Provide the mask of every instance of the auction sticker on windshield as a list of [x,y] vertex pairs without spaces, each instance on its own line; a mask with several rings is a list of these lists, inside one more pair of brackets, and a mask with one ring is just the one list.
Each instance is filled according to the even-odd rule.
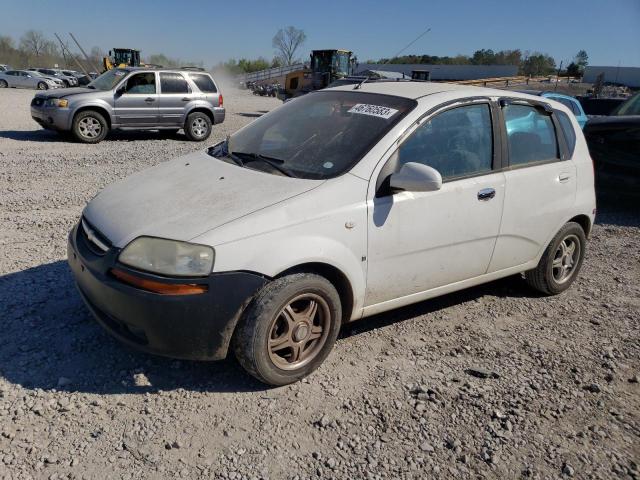
[[398,110],[389,107],[367,104],[355,104],[347,113],[354,113],[378,117],[384,119],[388,119],[398,112]]

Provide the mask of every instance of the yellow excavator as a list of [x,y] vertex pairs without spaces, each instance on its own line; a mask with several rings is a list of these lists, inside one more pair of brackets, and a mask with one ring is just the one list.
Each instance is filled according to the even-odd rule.
[[324,88],[337,79],[354,74],[356,61],[352,51],[337,49],[330,50],[313,50],[310,56],[310,61],[309,68],[294,71],[287,74],[284,82],[284,86],[278,93],[278,97],[283,100],[302,95],[311,91]]
[[104,71],[107,71],[116,68],[144,66],[140,60],[140,50],[125,48],[114,48],[109,51],[109,55],[103,58],[103,65]]

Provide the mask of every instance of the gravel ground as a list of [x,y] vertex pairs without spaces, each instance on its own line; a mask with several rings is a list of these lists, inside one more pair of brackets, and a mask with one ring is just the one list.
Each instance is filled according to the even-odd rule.
[[[66,235],[85,205],[104,185],[139,170],[204,146],[156,133],[120,133],[95,146],[72,143],[41,129],[30,119],[28,107],[33,91],[0,90],[0,346],[0,479],[59,478],[272,478],[639,478],[640,440],[640,214],[637,207],[602,207],[579,281],[566,293],[554,298],[538,297],[517,276],[384,314],[346,327],[328,361],[310,378],[285,388],[267,389],[244,374],[234,359],[212,363],[179,362],[134,352],[111,338],[91,319],[76,292],[65,261]],[[229,89],[224,93],[228,112],[225,124],[215,127],[211,144],[280,102]]]

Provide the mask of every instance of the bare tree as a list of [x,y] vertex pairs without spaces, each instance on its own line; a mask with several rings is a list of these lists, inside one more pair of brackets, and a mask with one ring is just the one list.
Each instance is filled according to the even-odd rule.
[[34,54],[36,57],[40,57],[44,52],[50,42],[45,38],[41,31],[29,30],[21,37],[20,44],[20,48],[26,52]]
[[306,35],[303,30],[298,29],[292,26],[287,27],[279,30],[273,38],[272,43],[277,52],[277,56],[281,59],[284,65],[292,65],[295,60],[296,54],[299,48],[306,40]]

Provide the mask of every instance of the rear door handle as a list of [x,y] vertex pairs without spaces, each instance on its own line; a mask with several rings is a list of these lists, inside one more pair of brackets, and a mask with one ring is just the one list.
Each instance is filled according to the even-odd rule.
[[494,198],[496,193],[494,188],[485,188],[481,190],[480,190],[477,195],[478,200],[483,201],[487,201],[493,198]]
[[145,103],[146,102],[150,103],[155,101],[155,99],[151,97],[149,97],[145,99]]
[[564,183],[569,181],[570,177],[571,176],[567,173],[560,173],[558,178],[559,182]]
[[181,99],[183,100],[181,101],[190,101],[190,99],[186,97]]

